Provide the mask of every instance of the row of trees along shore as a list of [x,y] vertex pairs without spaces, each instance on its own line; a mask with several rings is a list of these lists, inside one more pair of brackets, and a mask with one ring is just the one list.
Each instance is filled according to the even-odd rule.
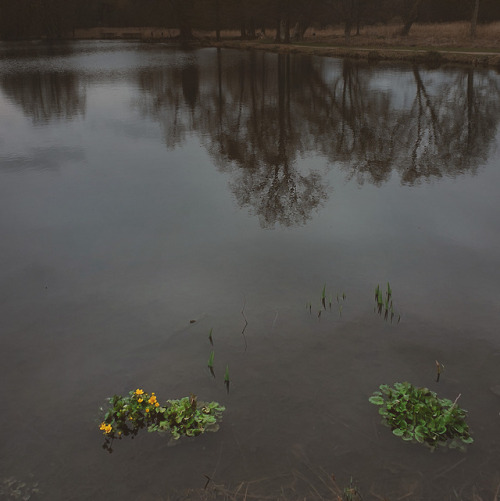
[[256,38],[266,30],[272,30],[278,40],[285,42],[302,37],[308,27],[343,24],[347,39],[365,25],[400,21],[402,27],[401,34],[408,35],[413,22],[449,22],[466,20],[471,22],[471,35],[474,36],[476,23],[500,20],[500,0],[494,0],[0,0],[0,39],[71,38],[77,28],[110,27],[159,27],[178,30],[181,38],[190,39],[193,35],[193,30],[213,30],[218,38],[222,29],[237,29],[242,38]]

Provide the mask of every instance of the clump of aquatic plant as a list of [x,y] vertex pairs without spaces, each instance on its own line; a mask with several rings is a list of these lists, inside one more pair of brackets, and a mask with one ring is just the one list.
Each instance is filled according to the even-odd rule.
[[436,382],[439,382],[442,371],[445,369],[444,365],[440,363],[440,362],[436,360],[435,362],[436,366]]
[[227,393],[229,393],[230,379],[229,372],[229,368],[227,364],[224,377],[224,383],[226,387],[227,391]]
[[175,440],[183,436],[196,436],[207,431],[216,431],[223,412],[225,408],[216,402],[197,402],[197,397],[193,395],[177,400],[168,400],[162,406],[154,393],[148,394],[142,388],[129,392],[128,396],[115,395],[108,399],[109,406],[100,425],[100,429],[106,437],[106,441],[103,447],[111,452],[111,444],[114,439],[124,436],[135,436],[140,429],[146,428],[150,431],[169,432]]
[[[375,300],[376,304],[375,308],[379,315],[384,317],[384,320],[389,320],[389,315],[390,317],[391,324],[396,315],[393,304],[392,290],[388,281],[386,290],[384,294],[379,284],[378,283],[375,292]],[[401,317],[398,313],[397,318],[397,323],[399,323]]]
[[[321,317],[322,311],[327,311],[327,303],[328,305],[328,310],[332,311],[333,297],[333,293],[327,293],[326,283],[324,285],[321,292],[320,303],[317,314],[318,318]],[[336,300],[338,305],[339,317],[342,313],[342,303],[346,298],[345,292],[336,294]],[[312,315],[312,306],[313,306],[311,301],[306,301],[306,310],[307,308]]]
[[426,444],[432,448],[442,445],[446,445],[452,448],[473,442],[466,419],[466,412],[457,405],[458,398],[453,402],[448,399],[441,399],[433,392],[427,388],[418,388],[407,382],[402,383],[395,383],[393,388],[385,384],[380,386],[380,391],[376,391],[369,399],[371,403],[380,406],[379,413],[395,435],[406,441],[414,441]]
[[214,351],[212,350],[209,357],[208,362],[207,364],[211,374],[215,379],[214,364]]
[[349,486],[345,487],[342,494],[342,499],[340,499],[340,496],[338,497],[339,501],[361,501],[361,496],[357,487],[353,482],[352,476],[350,479]]

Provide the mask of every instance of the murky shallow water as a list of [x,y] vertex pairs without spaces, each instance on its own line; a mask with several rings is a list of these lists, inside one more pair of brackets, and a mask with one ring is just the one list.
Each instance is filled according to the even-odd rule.
[[[358,64],[337,60],[208,49],[185,51],[158,45],[88,42],[54,46],[0,45],[0,364],[2,368],[0,465],[3,496],[14,498],[16,488],[35,499],[162,499],[205,486],[205,474],[232,489],[242,482],[257,496],[313,496],[315,489],[326,498],[331,473],[343,487],[353,476],[365,499],[472,499],[475,494],[491,500],[500,481],[500,396],[500,341],[497,333],[500,304],[499,160],[500,78],[494,71]],[[217,400],[227,406],[221,431],[171,445],[167,439],[144,433],[132,441],[118,441],[111,456],[101,449],[99,408],[108,396],[138,387],[156,392],[160,398],[178,398],[193,392],[206,400]],[[428,387],[466,407],[475,442],[466,452],[427,449],[400,441],[380,424],[377,410],[367,400],[379,384],[405,380]],[[373,311],[373,288],[390,280],[400,324],[386,322]],[[208,373],[209,329],[213,329],[216,380]],[[317,316],[324,284],[333,297],[332,309]],[[231,391],[227,396],[222,378],[226,364],[231,368]],[[439,383],[435,382],[435,359],[446,366]],[[339,315],[336,294],[347,294]]]

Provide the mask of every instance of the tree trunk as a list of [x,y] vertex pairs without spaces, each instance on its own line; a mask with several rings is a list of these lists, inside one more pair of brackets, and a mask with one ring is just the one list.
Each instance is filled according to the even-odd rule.
[[284,23],[284,34],[283,38],[285,43],[289,44],[290,42],[290,0],[287,0],[286,7]]
[[345,40],[348,42],[350,42],[351,31],[352,27],[352,20],[349,18],[348,17],[345,21],[344,32]]
[[255,39],[256,37],[255,22],[255,18],[253,17],[251,17],[249,22],[249,26],[248,31],[247,33],[250,39]]
[[216,41],[220,41],[220,0],[215,0],[215,15]]
[[284,25],[284,43],[290,44],[290,19],[289,15],[287,15]]
[[276,32],[275,41],[276,43],[280,43],[281,41],[281,19],[278,18],[276,21]]
[[355,6],[355,13],[356,31],[356,35],[359,36],[360,34],[361,13],[361,11],[360,1],[358,0],[357,0]]
[[418,16],[418,9],[420,5],[422,2],[422,0],[415,0],[409,12],[404,25],[401,32],[401,36],[408,36],[410,30],[413,23],[417,20]]
[[480,0],[475,0],[472,18],[471,17],[470,35],[473,40],[476,36],[477,20],[478,19],[479,7]]
[[346,42],[350,42],[351,32],[353,23],[354,7],[354,0],[344,0],[343,4],[344,18],[344,34]]
[[186,21],[185,21],[181,23],[180,28],[179,38],[184,41],[185,40],[192,40],[194,37],[192,31],[191,25]]

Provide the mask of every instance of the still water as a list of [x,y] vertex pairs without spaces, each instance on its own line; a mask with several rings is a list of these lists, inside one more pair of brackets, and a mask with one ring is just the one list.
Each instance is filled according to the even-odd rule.
[[[187,489],[202,489],[208,475],[215,484],[267,499],[332,499],[332,473],[342,489],[353,478],[364,499],[493,500],[500,481],[500,162],[499,158],[500,76],[493,70],[384,64],[372,65],[342,60],[211,49],[185,51],[169,46],[113,42],[79,42],[66,45],[0,44],[0,422],[0,498],[10,499],[77,500],[96,499],[154,500],[182,498]],[[195,394],[202,400],[218,400],[227,408],[220,431],[172,444],[167,437],[146,433],[114,443],[112,455],[103,450],[99,425],[107,396],[141,387],[163,399]],[[403,442],[384,427],[368,398],[380,384],[406,380],[453,400],[460,394],[475,441],[465,452],[443,448],[432,452],[418,444]],[[399,323],[386,321],[374,311],[374,289],[390,282]],[[214,349],[215,380],[207,369],[207,359]],[[222,378],[227,365],[232,378],[228,395]],[[333,305],[321,308],[322,287]],[[436,383],[436,360],[446,367]],[[207,340],[212,328],[214,347]]]

